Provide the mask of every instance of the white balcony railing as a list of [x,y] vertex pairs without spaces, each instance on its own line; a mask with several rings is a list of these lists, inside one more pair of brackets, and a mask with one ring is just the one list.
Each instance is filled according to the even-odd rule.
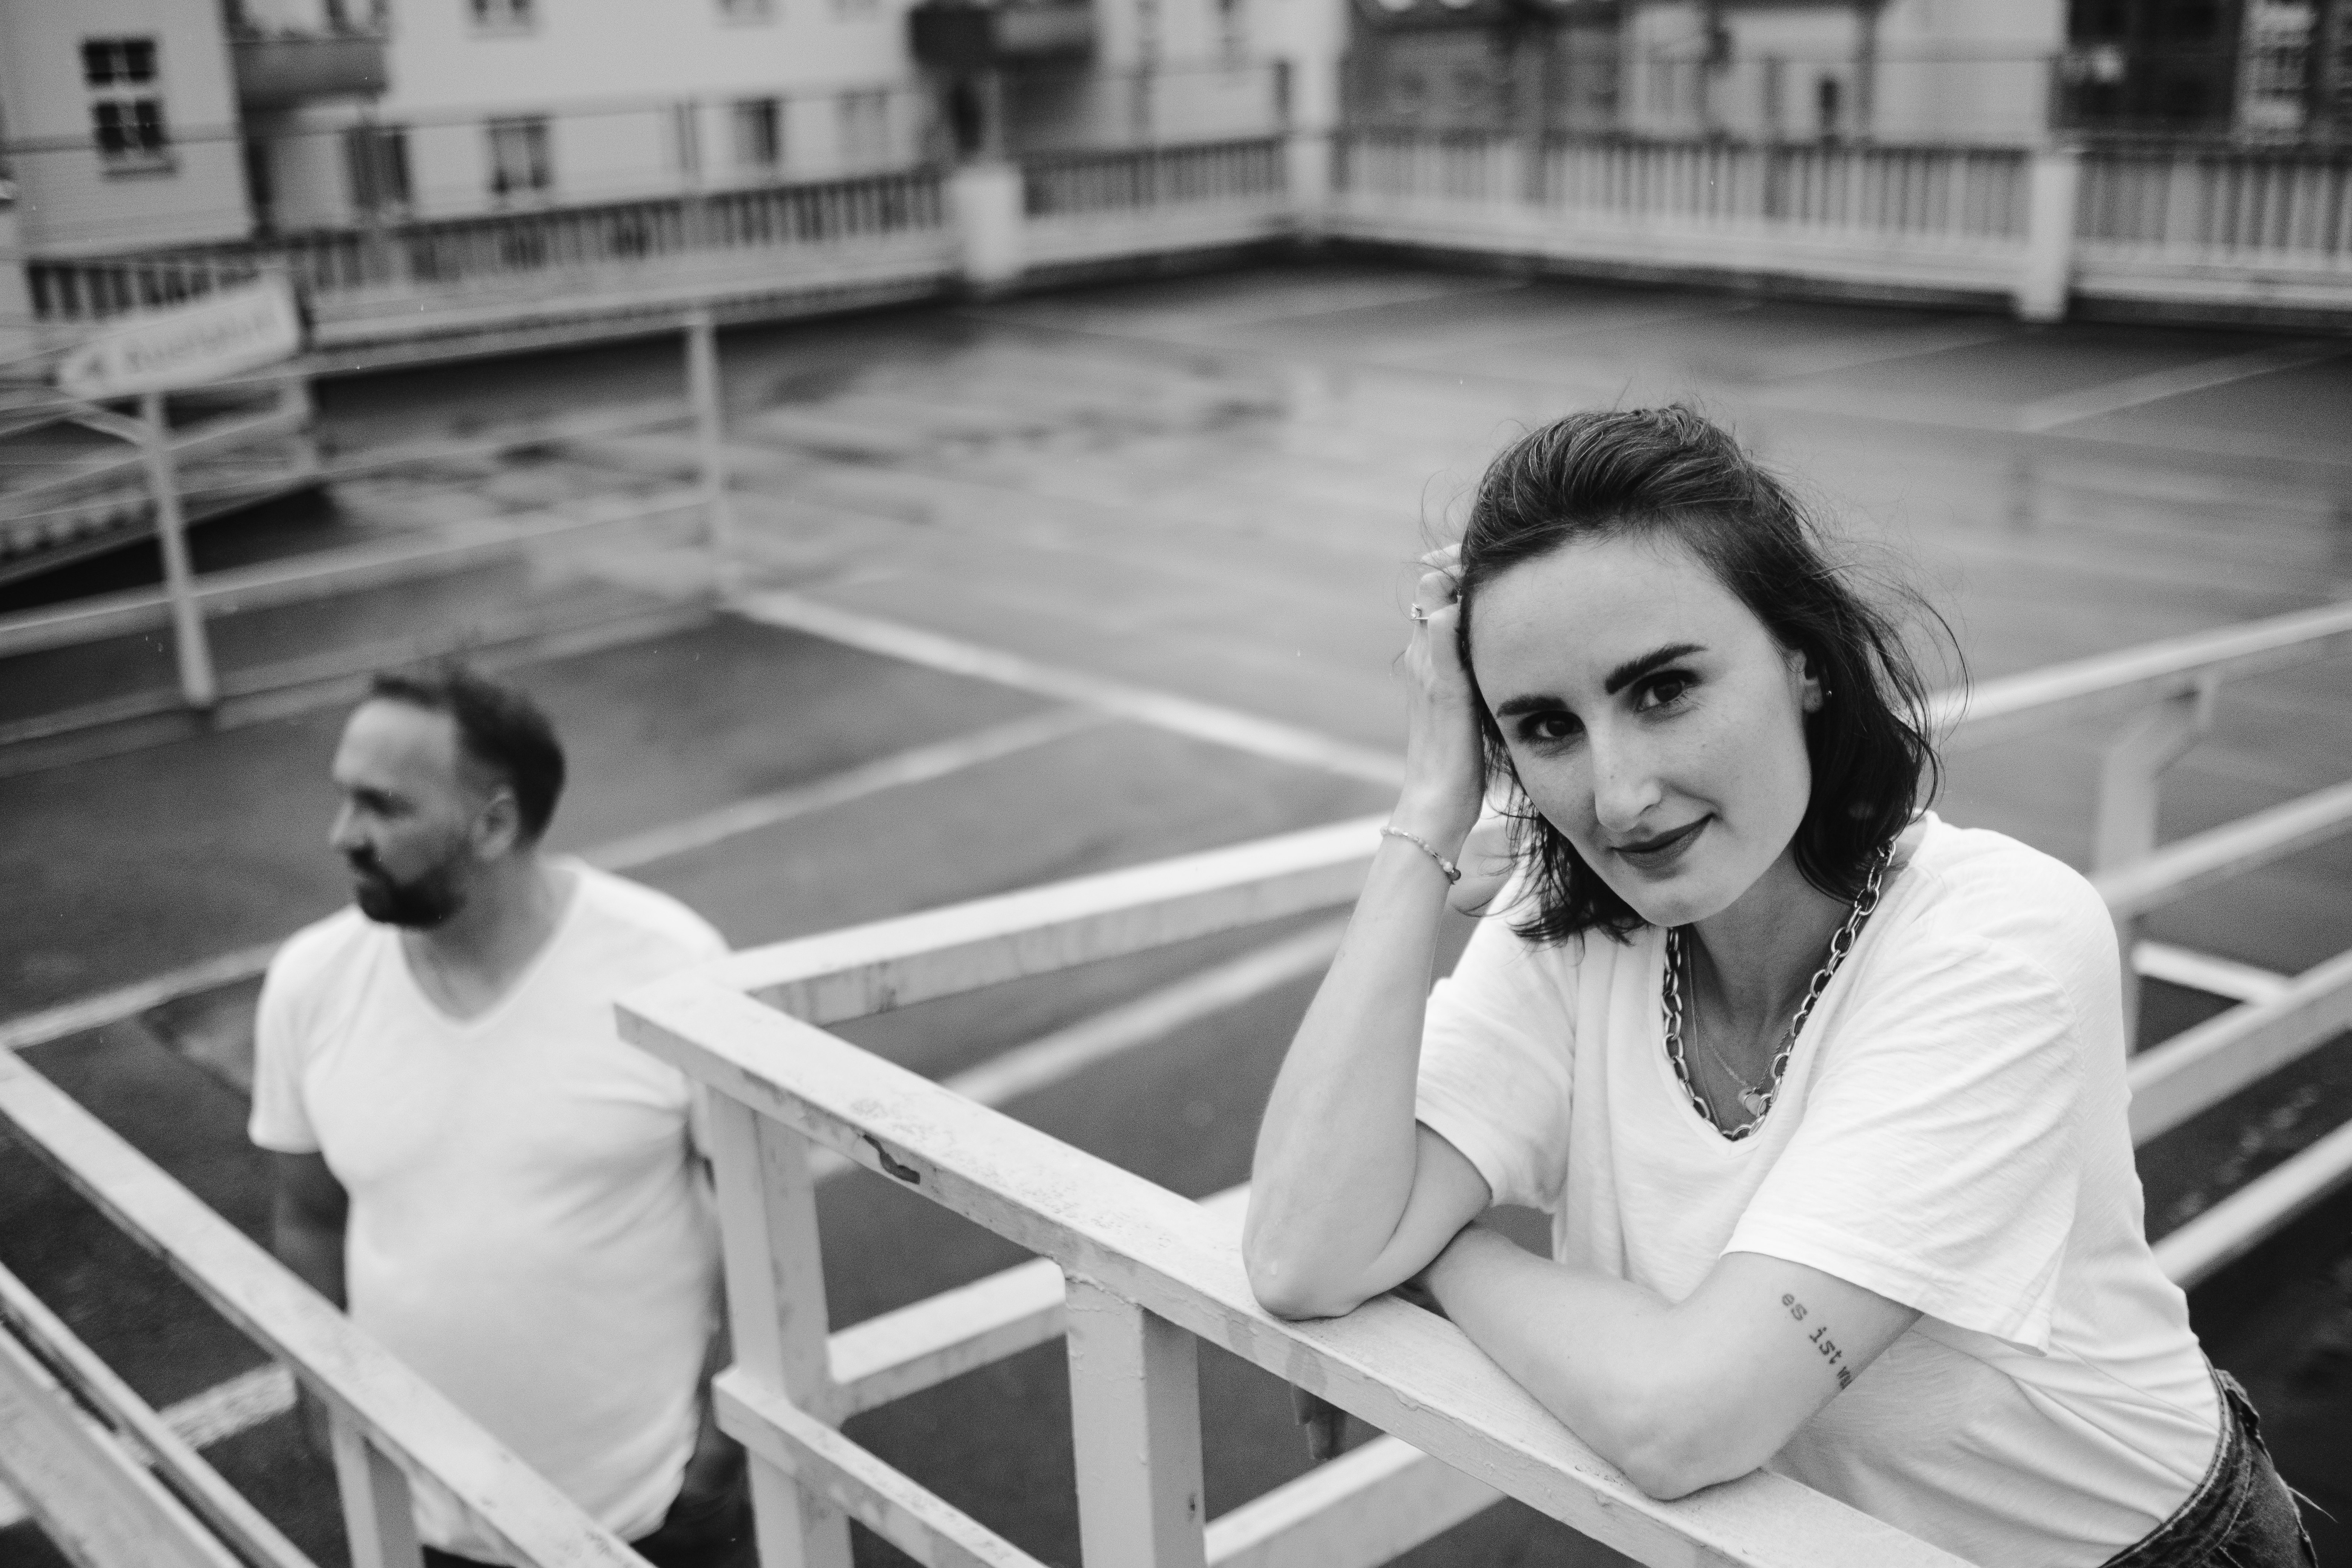
[[[740,1361],[718,1384],[723,1421],[753,1452],[764,1563],[842,1568],[853,1517],[927,1563],[1029,1564],[1033,1559],[840,1435],[843,1418],[1056,1337],[1067,1338],[1084,1554],[1091,1568],[1313,1562],[1327,1568],[1370,1568],[1507,1494],[1648,1563],[1927,1564],[1956,1560],[1801,1487],[1761,1472],[1669,1504],[1648,1500],[1438,1319],[1388,1298],[1337,1321],[1290,1324],[1256,1307],[1240,1263],[1238,1194],[1197,1205],[847,1044],[825,1025],[1349,901],[1378,840],[1373,818],[762,948],[637,993],[622,1003],[625,1034],[701,1082],[712,1096],[728,1282]],[[1994,683],[1941,706],[1960,750],[2091,721],[2129,718],[2101,769],[2095,875],[2139,964],[2151,954],[2129,939],[2146,911],[2352,828],[2352,784],[2160,847],[2153,842],[2158,777],[2206,729],[2223,684],[2352,649],[2352,606],[2340,605],[2102,657]],[[1040,1260],[837,1333],[826,1325],[812,1158],[819,1148],[878,1173],[1042,1255]],[[1391,1434],[1214,1521],[1202,1520],[1194,1342],[1205,1338]],[[2133,1059],[2134,1138],[2149,1139],[2309,1051],[2352,1025],[2352,954],[2345,954]],[[2184,1285],[2201,1280],[2352,1176],[2352,1129],[2323,1139],[2162,1240],[2158,1259]]]

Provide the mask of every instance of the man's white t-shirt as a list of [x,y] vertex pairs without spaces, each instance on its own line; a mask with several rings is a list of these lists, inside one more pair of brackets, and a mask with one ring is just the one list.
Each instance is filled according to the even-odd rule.
[[2179,1289],[2159,1271],[2147,1244],[2129,1137],[2116,945],[2105,908],[2085,880],[2061,863],[1998,833],[1954,828],[1928,814],[1907,835],[1884,898],[1796,1042],[1775,1107],[1748,1139],[1727,1141],[1692,1107],[1665,1053],[1661,1001],[1664,932],[1647,927],[1622,944],[1597,931],[1560,945],[1532,946],[1511,932],[1509,910],[1484,921],[1428,1006],[1418,1117],[1467,1156],[1501,1202],[1549,1210],[1556,1258],[1686,1299],[1726,1251],[1757,1252],[1811,1266],[1920,1310],[1919,1321],[1807,1424],[1767,1466],[1975,1563],[2006,1568],[2094,1568],[2167,1519],[2204,1476],[2220,1436],[2217,1395]]
[[[507,994],[479,1017],[453,1021],[424,995],[412,975],[396,931],[347,909],[297,933],[270,963],[259,1005],[251,1140],[267,1150],[321,1153],[352,1198],[346,1239],[347,1289],[352,1318],[603,1523],[627,1540],[656,1529],[677,1490],[697,1429],[698,1372],[711,1331],[718,1252],[714,1216],[695,1153],[687,1079],[619,1038],[613,1006],[618,994],[727,952],[709,924],[667,896],[575,863],[573,888],[552,938]],[[415,1489],[418,1531],[426,1543],[479,1560],[500,1560],[444,1489],[424,1482]]]

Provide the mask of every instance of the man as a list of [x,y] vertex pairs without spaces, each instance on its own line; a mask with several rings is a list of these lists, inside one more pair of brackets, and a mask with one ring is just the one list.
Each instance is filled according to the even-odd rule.
[[[670,898],[541,849],[564,777],[564,757],[550,723],[526,696],[460,668],[380,679],[347,723],[331,770],[342,800],[331,837],[354,878],[355,905],[296,934],[270,964],[259,1007],[251,1136],[276,1164],[275,1237],[279,1257],[600,1521],[667,1568],[750,1560],[740,1450],[716,1430],[701,1392],[719,1357],[716,1226],[682,1075],[619,1039],[612,1005],[617,994],[727,951],[713,928]],[[419,1533],[436,1564],[499,1560],[499,1552],[443,1489],[420,1483],[415,1496]]]

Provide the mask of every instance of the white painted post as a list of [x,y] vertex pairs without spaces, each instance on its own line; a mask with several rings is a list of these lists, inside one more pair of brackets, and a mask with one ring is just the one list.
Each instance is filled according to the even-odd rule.
[[351,1417],[337,1411],[331,1418],[331,1446],[352,1568],[422,1568],[421,1548],[415,1531],[409,1486],[402,1471],[371,1445]]
[[2044,146],[2032,153],[2029,172],[2027,246],[2014,293],[2014,309],[2021,319],[2032,321],[2055,321],[2064,319],[2071,295],[2082,174],[2081,149],[2071,146]]
[[1071,1381],[1073,1438],[1077,1471],[1082,1558],[1087,1568],[1204,1568],[1205,1551],[1196,1346],[1192,1334],[1086,1280],[1072,1278],[1066,1286],[1066,1335]]
[[[707,1093],[721,1230],[727,1297],[735,1363],[744,1375],[820,1420],[832,1424],[838,1404],[830,1376],[827,1317],[812,1172],[807,1140],[722,1094]],[[749,1456],[759,1558],[763,1568],[851,1568],[847,1518],[834,1503],[756,1452]]]
[[0,364],[33,357],[40,344],[30,284],[26,268],[29,263],[23,248],[15,203],[0,204]]
[[217,702],[217,684],[200,609],[194,595],[191,566],[184,537],[184,520],[162,393],[149,392],[142,396],[142,450],[155,506],[157,535],[163,557],[182,690],[190,707],[207,711]]
[[1348,47],[1350,27],[1348,0],[1290,0],[1272,9],[1276,31],[1270,42],[1285,64],[1281,87],[1286,115],[1286,174],[1288,195],[1302,237],[1311,241],[1324,235],[1337,194],[1335,177],[1339,133],[1340,65]]
[[279,411],[299,419],[299,427],[293,437],[296,458],[296,471],[299,477],[307,479],[316,477],[322,465],[317,439],[312,427],[314,405],[309,376],[298,374],[285,377],[278,388]]
[[739,566],[734,547],[734,529],[729,495],[724,443],[724,413],[712,312],[705,307],[689,312],[686,327],[688,398],[694,413],[699,469],[699,488],[705,522],[705,543],[709,555],[714,589],[723,596],[737,588]]
[[[2095,874],[2106,873],[2147,858],[2155,850],[2158,836],[2158,779],[2211,725],[2218,687],[2205,680],[2191,690],[2167,699],[2133,721],[2103,753],[2095,822],[2092,868]],[[2141,923],[2138,916],[2126,916],[2116,921],[2121,961],[2126,1049],[2136,1048],[2138,1035],[2139,984],[2133,958]]]
[[1006,289],[1019,278],[1025,265],[1024,227],[1025,223],[1024,175],[1018,163],[990,160],[961,164],[948,180],[948,204],[959,232],[964,282],[978,293],[986,294]]

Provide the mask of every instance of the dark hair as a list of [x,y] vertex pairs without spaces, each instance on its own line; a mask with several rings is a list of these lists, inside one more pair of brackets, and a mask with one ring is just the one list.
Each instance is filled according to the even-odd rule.
[[[1501,573],[1575,542],[1641,533],[1673,539],[1693,552],[1754,614],[1782,647],[1802,654],[1830,699],[1804,721],[1812,792],[1794,838],[1796,864],[1809,883],[1832,898],[1858,895],[1872,858],[1933,796],[1942,775],[1931,736],[1928,694],[1894,618],[1858,592],[1852,569],[1830,561],[1818,527],[1786,486],[1743,451],[1730,435],[1689,407],[1575,413],[1523,437],[1493,459],[1479,485],[1460,545],[1458,645],[1475,689],[1469,643],[1478,594]],[[1533,912],[1514,928],[1527,940],[1557,942],[1598,927],[1622,941],[1644,922],[1580,858],[1568,838],[1540,816],[1519,785],[1502,735],[1480,697],[1477,705],[1489,777],[1509,784],[1513,850],[1526,872]],[[1915,594],[1900,591],[1907,601],[1950,635]]]
[[491,679],[456,661],[447,661],[419,670],[378,673],[370,683],[369,699],[399,701],[452,718],[464,755],[496,776],[514,794],[522,840],[534,843],[543,835],[551,818],[565,781],[565,757],[551,721],[532,700],[518,689]]

